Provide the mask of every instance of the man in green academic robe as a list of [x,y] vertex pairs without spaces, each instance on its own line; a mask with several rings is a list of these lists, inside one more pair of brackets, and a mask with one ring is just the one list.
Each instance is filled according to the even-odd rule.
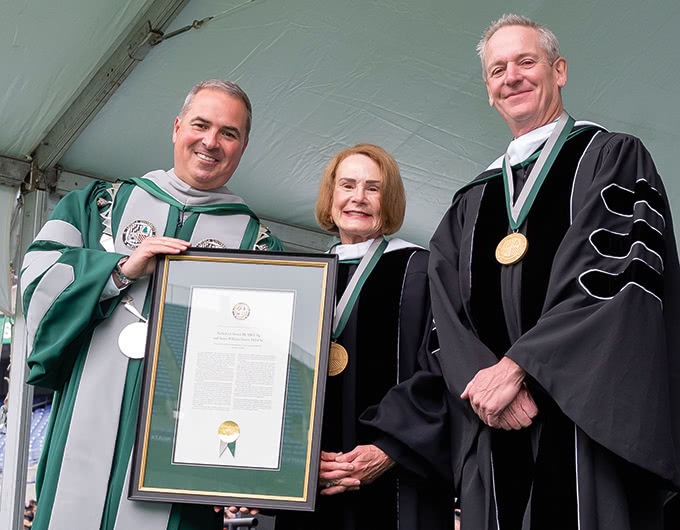
[[65,196],[29,248],[22,268],[21,282],[28,335],[29,383],[55,390],[52,413],[37,474],[38,508],[33,526],[35,530],[109,529],[222,529],[221,515],[210,506],[176,505],[128,500],[129,467],[140,396],[142,361],[125,355],[117,341],[123,329],[149,310],[149,281],[158,254],[177,254],[194,247],[276,250],[283,248],[242,201],[226,187],[248,143],[252,111],[247,95],[234,83],[209,79],[193,87],[173,125],[174,168],[168,171],[159,170],[115,184],[99,181]]

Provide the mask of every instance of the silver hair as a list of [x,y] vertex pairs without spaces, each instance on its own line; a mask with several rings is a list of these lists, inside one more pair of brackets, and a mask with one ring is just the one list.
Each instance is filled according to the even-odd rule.
[[485,30],[476,48],[477,53],[480,57],[484,81],[486,82],[487,76],[485,66],[485,53],[488,42],[493,35],[500,29],[507,26],[521,26],[533,28],[539,33],[539,44],[546,54],[548,60],[551,65],[560,57],[560,50],[558,40],[554,33],[545,26],[537,23],[524,16],[513,14],[505,14],[497,20],[491,23]]
[[181,120],[193,102],[196,95],[201,91],[207,89],[213,89],[222,91],[229,96],[242,101],[246,108],[247,112],[246,123],[245,140],[248,140],[251,128],[252,116],[252,105],[247,95],[240,86],[233,82],[216,79],[210,79],[202,81],[194,86],[188,94],[178,115]]

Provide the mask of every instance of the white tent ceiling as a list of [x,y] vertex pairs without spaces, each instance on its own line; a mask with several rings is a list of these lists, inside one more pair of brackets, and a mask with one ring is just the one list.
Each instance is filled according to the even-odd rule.
[[[171,123],[187,91],[200,79],[216,77],[235,80],[249,93],[254,105],[253,134],[241,166],[229,184],[263,217],[314,228],[313,209],[319,177],[326,162],[336,151],[359,142],[378,143],[392,153],[400,164],[408,195],[407,218],[401,236],[425,244],[458,187],[471,179],[504,149],[511,133],[494,110],[489,108],[474,48],[482,29],[493,19],[508,11],[527,15],[550,26],[560,38],[563,54],[569,62],[569,81],[563,93],[567,109],[577,118],[597,121],[608,128],[641,136],[653,154],[680,218],[680,177],[675,176],[673,160],[679,141],[680,110],[676,102],[680,76],[676,54],[679,47],[680,3],[675,0],[575,0],[566,3],[543,0],[468,2],[457,0],[254,0],[201,26],[169,39],[152,48],[59,161],[61,166],[111,179],[133,176],[172,165]],[[126,28],[140,21],[153,2],[128,0],[0,0],[0,154],[24,159],[32,153],[123,38]],[[242,0],[190,0],[171,23],[166,33],[241,4]]]

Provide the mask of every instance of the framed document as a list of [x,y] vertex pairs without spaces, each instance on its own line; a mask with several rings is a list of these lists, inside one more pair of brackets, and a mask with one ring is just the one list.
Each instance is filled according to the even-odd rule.
[[130,482],[130,498],[136,500],[196,503],[313,511],[317,487],[322,413],[335,294],[336,257],[324,254],[301,254],[191,249],[183,254],[160,258],[154,275],[139,415]]

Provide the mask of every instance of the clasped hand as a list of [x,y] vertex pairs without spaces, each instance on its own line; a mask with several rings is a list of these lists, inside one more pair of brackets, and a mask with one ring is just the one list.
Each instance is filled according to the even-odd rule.
[[[347,491],[358,490],[361,486],[370,484],[381,475],[395,464],[394,460],[375,445],[360,445],[348,453],[330,452],[321,451],[321,456],[319,473],[320,495],[333,495]],[[233,518],[238,511],[247,514],[256,515],[260,510],[231,506],[225,512],[228,518]],[[221,508],[215,507],[216,511]]]
[[538,412],[537,406],[523,381],[526,374],[524,370],[510,358],[504,357],[495,365],[479,371],[468,384],[460,397],[469,401],[473,410],[485,424],[491,427],[507,430],[517,430],[530,426]]
[[319,480],[322,489],[320,493],[324,495],[332,495],[344,492],[357,490],[362,486],[370,484],[381,475],[395,464],[394,460],[375,445],[360,445],[347,453],[321,452]]

